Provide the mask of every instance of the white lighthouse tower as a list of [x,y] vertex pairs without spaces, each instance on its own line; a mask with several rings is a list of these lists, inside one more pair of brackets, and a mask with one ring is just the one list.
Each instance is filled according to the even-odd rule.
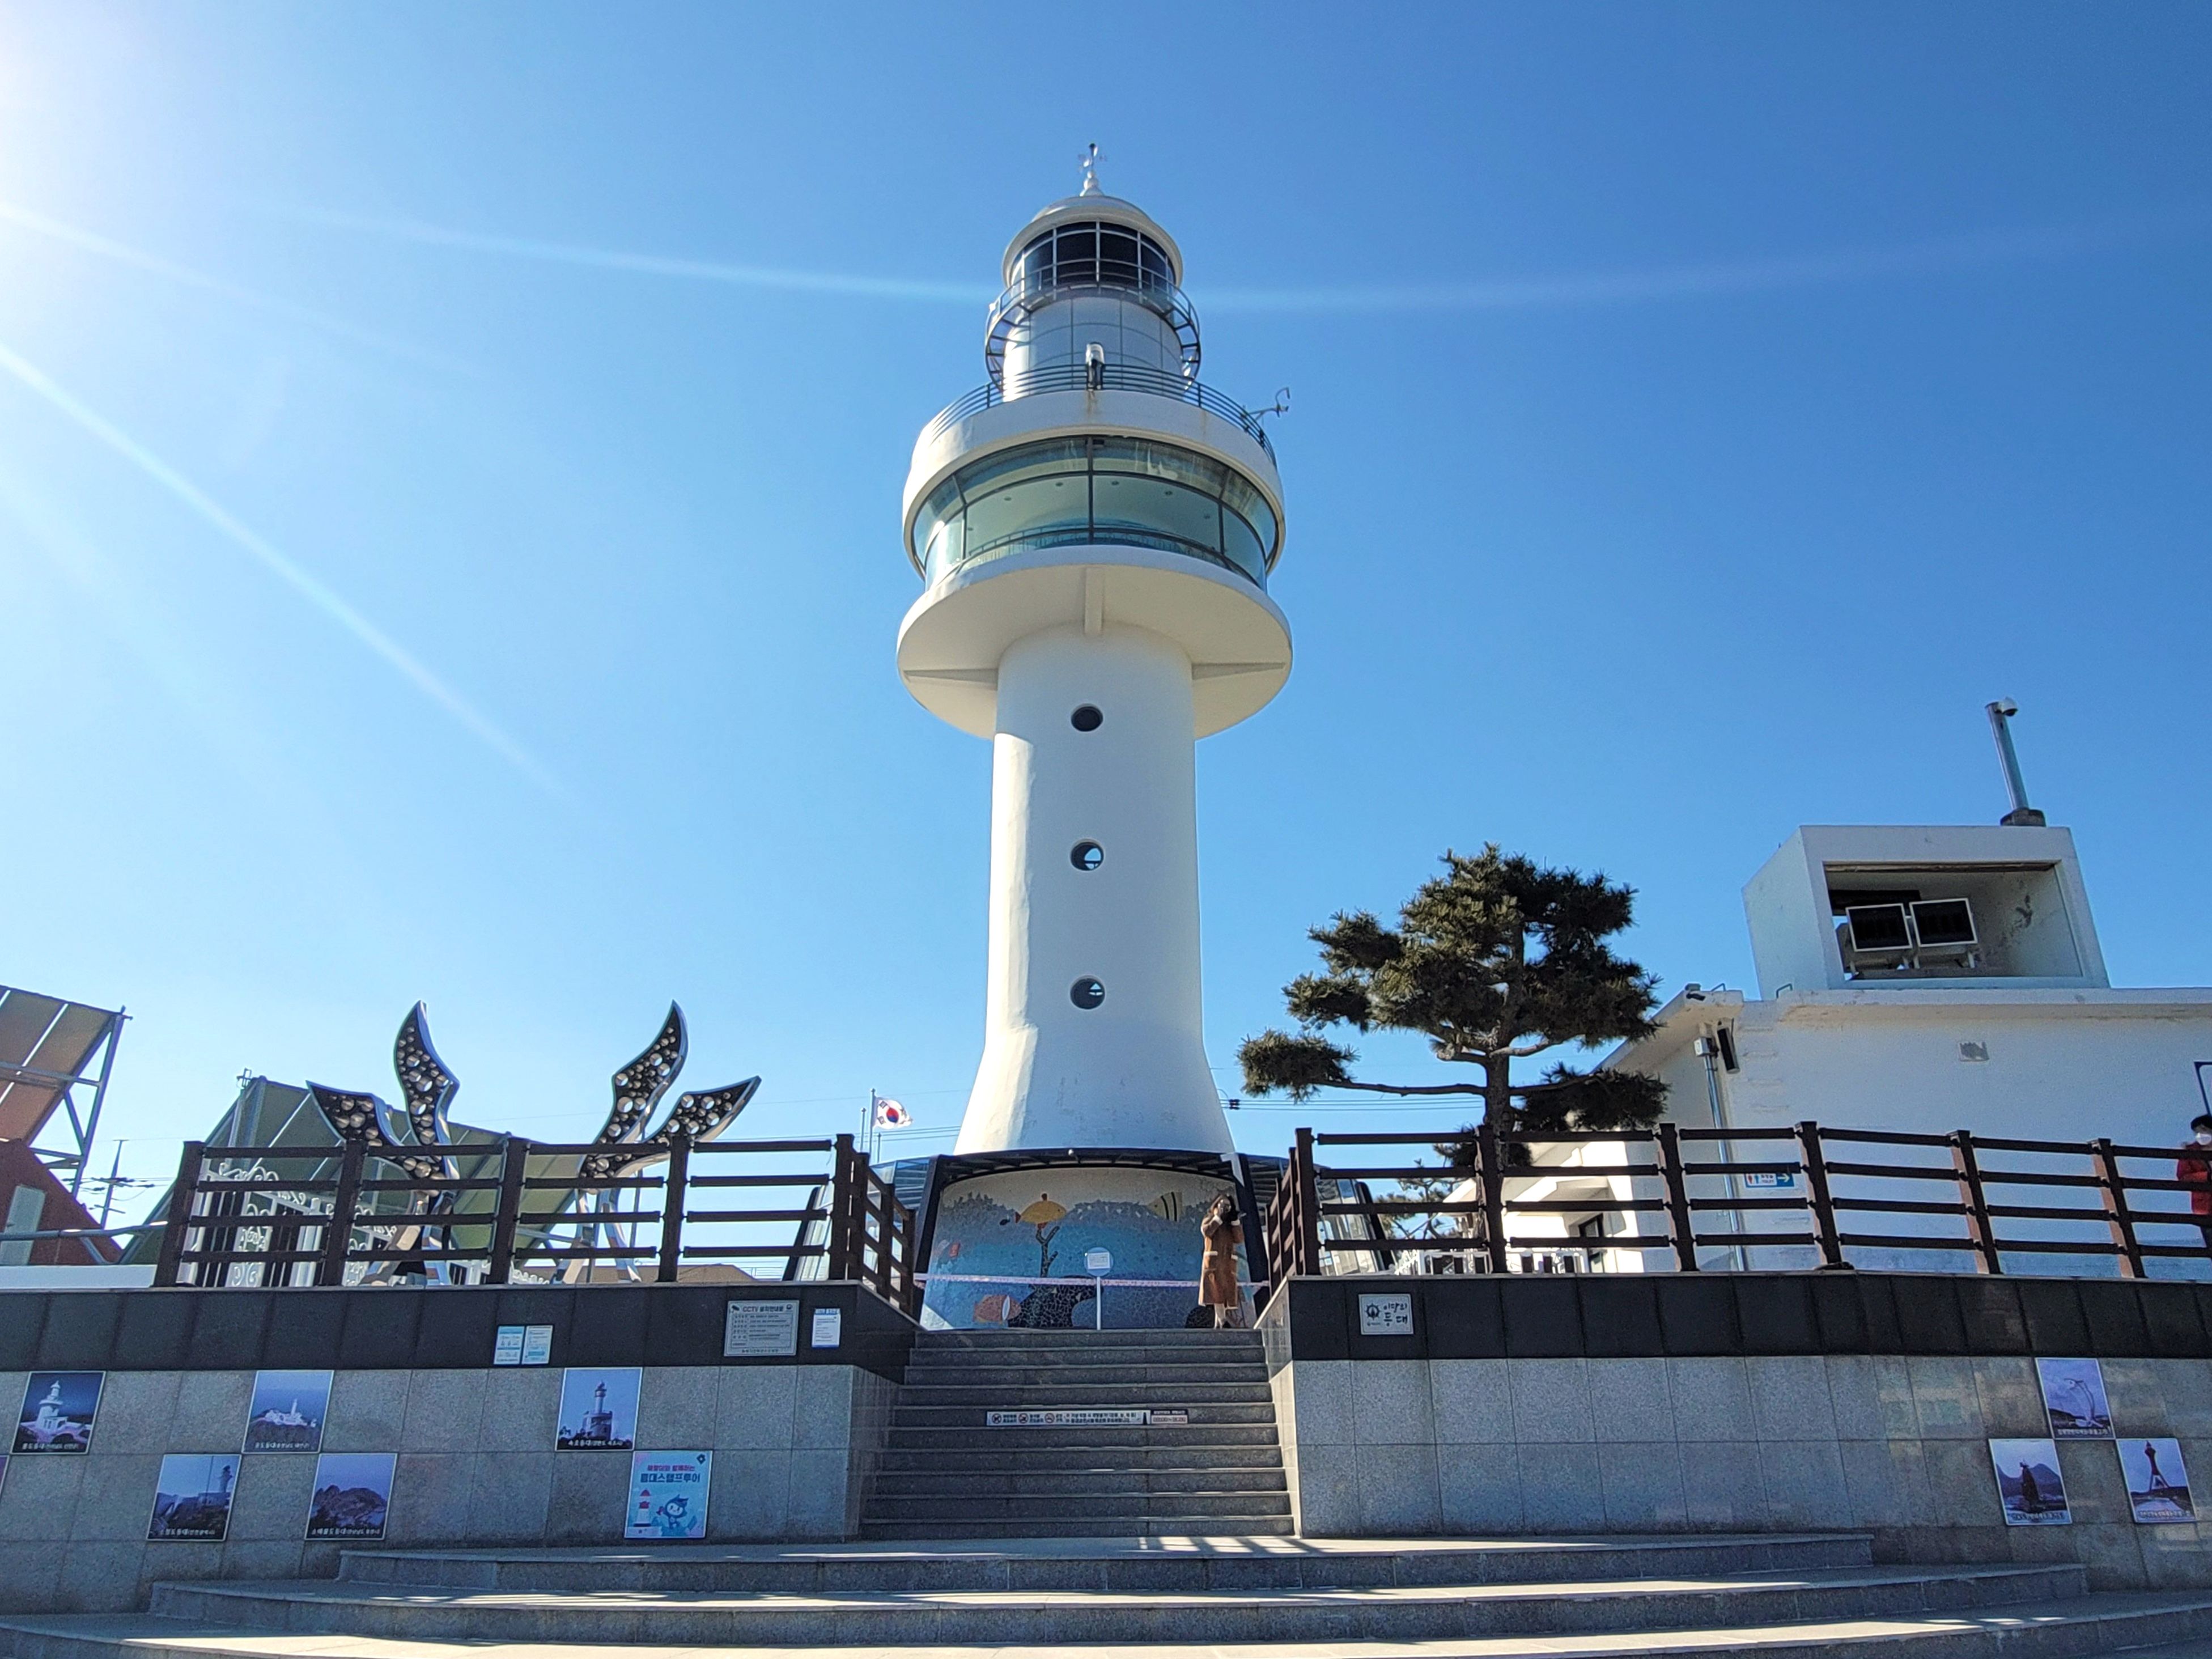
[[984,346],[988,382],[943,412],[921,433],[903,495],[906,546],[927,585],[898,633],[897,665],[907,688],[932,714],[994,744],[986,1046],[956,1151],[959,1155],[1083,1147],[1229,1153],[1233,1148],[1202,1044],[1194,777],[1194,740],[1240,721],[1271,701],[1290,672],[1290,632],[1265,583],[1283,545],[1282,491],[1261,421],[1200,383],[1198,321],[1182,290],[1182,257],[1170,234],[1133,204],[1101,193],[1088,162],[1082,191],[1039,212],[1010,244]]

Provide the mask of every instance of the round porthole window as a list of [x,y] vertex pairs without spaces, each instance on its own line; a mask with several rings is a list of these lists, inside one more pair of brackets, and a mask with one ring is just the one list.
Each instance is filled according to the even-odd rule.
[[1085,872],[1095,871],[1103,863],[1103,850],[1096,842],[1085,841],[1075,844],[1071,852],[1071,862],[1076,869]]
[[1071,724],[1077,731],[1087,732],[1097,730],[1103,723],[1103,713],[1094,705],[1085,704],[1075,708],[1071,716]]
[[1070,990],[1071,1001],[1078,1007],[1087,1010],[1095,1009],[1101,1006],[1105,999],[1105,989],[1102,981],[1094,977],[1085,977],[1075,981]]

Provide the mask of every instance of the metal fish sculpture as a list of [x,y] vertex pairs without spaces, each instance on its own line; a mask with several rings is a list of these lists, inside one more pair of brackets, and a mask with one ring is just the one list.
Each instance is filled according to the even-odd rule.
[[[592,1145],[608,1149],[584,1156],[578,1177],[586,1182],[612,1179],[666,1157],[668,1143],[679,1133],[702,1141],[719,1135],[755,1096],[762,1081],[757,1076],[726,1087],[683,1094],[659,1127],[647,1134],[644,1127],[680,1072],[689,1047],[682,1008],[672,1002],[660,1031],[645,1050],[612,1074],[613,1105]],[[454,1170],[444,1149],[452,1146],[449,1113],[459,1081],[442,1063],[429,1038],[425,1006],[418,1002],[403,1021],[394,1044],[394,1069],[405,1104],[403,1115],[374,1095],[308,1083],[309,1093],[338,1138],[376,1149],[437,1148],[439,1156],[400,1154],[392,1160],[417,1180],[450,1176]]]
[[672,1002],[660,1031],[643,1052],[612,1075],[613,1105],[593,1145],[621,1149],[586,1155],[579,1174],[585,1180],[612,1179],[665,1157],[668,1143],[679,1133],[696,1140],[713,1139],[749,1103],[761,1085],[758,1076],[720,1089],[683,1094],[661,1124],[648,1135],[640,1133],[656,1106],[680,1073],[688,1054],[688,1032],[681,1006]]

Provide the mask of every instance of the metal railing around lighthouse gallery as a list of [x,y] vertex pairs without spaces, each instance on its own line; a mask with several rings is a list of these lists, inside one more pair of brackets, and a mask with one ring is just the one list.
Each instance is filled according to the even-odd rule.
[[154,1283],[161,1286],[337,1285],[441,1279],[489,1284],[588,1279],[667,1283],[744,1264],[767,1268],[747,1278],[854,1279],[909,1313],[919,1308],[915,1217],[848,1135],[817,1139],[697,1141],[677,1135],[656,1163],[624,1164],[623,1146],[544,1144],[514,1136],[465,1148],[477,1173],[463,1178],[451,1162],[429,1163],[421,1148],[346,1144],[332,1176],[312,1178],[334,1158],[328,1146],[220,1147],[214,1164],[204,1143],[186,1142],[163,1227]]
[[1252,410],[1196,379],[1139,364],[1109,362],[1093,365],[1079,362],[1045,367],[987,382],[941,410],[923,429],[921,442],[927,443],[951,425],[1000,404],[1044,392],[1068,391],[1132,392],[1185,402],[1233,422],[1272,457],[1274,452],[1260,412]]
[[[1698,1128],[1663,1123],[1650,1130],[1503,1135],[1486,1124],[1469,1133],[1320,1133],[1300,1128],[1263,1224],[1273,1281],[1315,1274],[1900,1267],[1954,1271],[1962,1255],[1973,1273],[2005,1273],[2008,1257],[2063,1274],[2148,1278],[2161,1261],[2200,1279],[2212,1265],[2212,1218],[2192,1213],[2189,1194],[2205,1187],[2177,1178],[2177,1164],[2194,1150],[2088,1142],[2048,1142],[1952,1133],[1904,1133],[1842,1129],[1807,1121],[1787,1127]],[[1395,1148],[1431,1146],[1446,1162],[1426,1164]],[[1387,1150],[1320,1161],[1334,1147]]]

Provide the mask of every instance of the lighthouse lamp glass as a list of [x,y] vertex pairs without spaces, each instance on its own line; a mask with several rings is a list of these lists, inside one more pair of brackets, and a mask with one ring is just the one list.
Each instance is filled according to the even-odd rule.
[[1036,549],[1095,544],[1130,546],[1184,554],[1232,570],[1262,587],[1278,541],[1278,522],[1260,489],[1231,465],[1194,452],[1153,440],[1104,436],[1046,441],[1001,451],[960,470],[933,490],[916,516],[914,532],[931,584],[965,565]]

